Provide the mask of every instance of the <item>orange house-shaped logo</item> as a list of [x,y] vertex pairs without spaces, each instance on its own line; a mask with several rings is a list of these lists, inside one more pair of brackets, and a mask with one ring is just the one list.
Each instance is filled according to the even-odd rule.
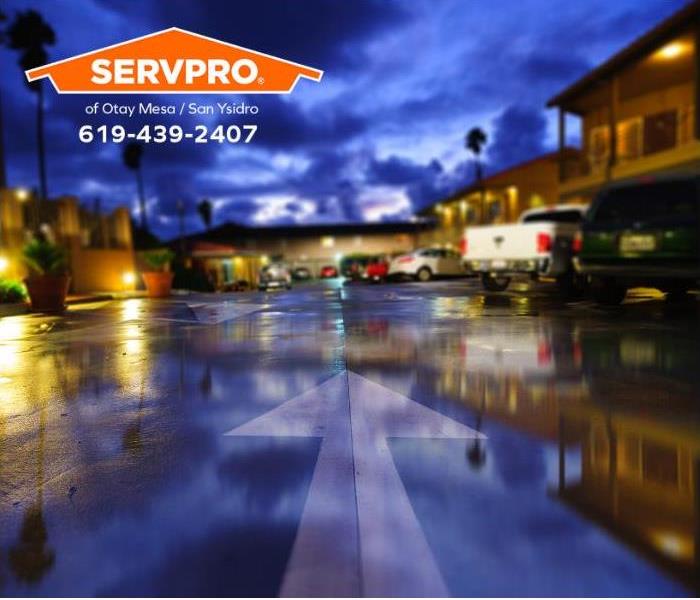
[[173,27],[168,29],[25,71],[30,82],[47,76],[59,93],[218,93],[254,94],[267,93],[285,94],[292,91],[301,76],[319,82],[323,71]]

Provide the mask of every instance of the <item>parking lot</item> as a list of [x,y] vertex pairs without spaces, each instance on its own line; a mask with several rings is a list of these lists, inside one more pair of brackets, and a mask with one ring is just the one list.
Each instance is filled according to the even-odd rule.
[[603,308],[586,299],[564,304],[548,285],[521,282],[500,293],[484,292],[475,279],[382,285],[343,285],[337,280],[293,286],[290,291],[177,296],[163,302],[137,298],[74,306],[61,318],[34,314],[0,319],[0,593],[6,595],[455,596],[672,596],[698,592],[698,510],[700,494],[700,307],[697,294],[673,304],[652,290],[635,290],[621,307]]

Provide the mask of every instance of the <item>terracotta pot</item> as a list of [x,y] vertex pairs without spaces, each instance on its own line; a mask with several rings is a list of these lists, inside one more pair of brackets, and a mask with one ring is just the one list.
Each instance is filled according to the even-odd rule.
[[70,282],[70,275],[53,275],[45,274],[43,275],[35,275],[28,277],[24,280],[29,296],[32,310],[38,312],[59,313],[64,311],[66,307],[65,300],[67,295]]
[[148,296],[152,298],[161,298],[170,296],[174,273],[170,272],[143,272],[142,276],[148,292]]

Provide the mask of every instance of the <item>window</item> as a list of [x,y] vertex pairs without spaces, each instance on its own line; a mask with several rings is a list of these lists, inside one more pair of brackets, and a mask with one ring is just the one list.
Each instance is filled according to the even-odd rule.
[[608,162],[610,154],[610,131],[608,125],[594,127],[590,130],[589,139],[588,157],[592,171],[599,171],[605,168]]
[[633,160],[642,155],[642,120],[640,116],[635,118],[622,121],[617,124],[617,138],[616,143],[617,157],[619,161]]
[[523,223],[544,222],[567,223],[579,223],[582,219],[582,212],[579,210],[560,210],[556,211],[551,211],[535,213],[527,216],[523,219]]
[[670,149],[676,146],[677,142],[677,110],[671,110],[649,115],[644,117],[644,153],[645,155]]

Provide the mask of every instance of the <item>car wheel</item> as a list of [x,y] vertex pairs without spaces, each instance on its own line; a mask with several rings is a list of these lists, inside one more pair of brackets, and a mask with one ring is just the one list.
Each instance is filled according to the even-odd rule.
[[598,304],[610,306],[615,306],[621,304],[625,298],[627,291],[626,287],[612,280],[594,280],[592,283],[592,294],[594,299]]
[[427,267],[423,267],[418,270],[416,276],[417,280],[421,282],[426,282],[432,280],[432,274],[431,270]]
[[482,284],[484,288],[488,291],[494,292],[498,292],[506,290],[511,281],[510,277],[502,276],[493,276],[488,273],[482,273]]

